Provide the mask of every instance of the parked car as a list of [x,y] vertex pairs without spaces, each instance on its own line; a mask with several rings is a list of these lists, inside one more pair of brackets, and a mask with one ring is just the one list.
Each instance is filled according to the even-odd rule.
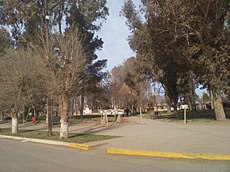
[[60,117],[58,116],[52,116],[52,123],[55,124],[59,124],[60,122]]
[[10,115],[9,114],[5,114],[7,115],[4,115],[3,121],[6,122],[8,121],[6,120],[11,120],[12,119]]

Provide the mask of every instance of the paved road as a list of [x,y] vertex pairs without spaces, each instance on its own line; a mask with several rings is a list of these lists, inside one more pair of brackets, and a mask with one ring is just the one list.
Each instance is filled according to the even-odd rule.
[[87,152],[69,148],[39,144],[35,144],[26,142],[21,142],[13,140],[0,139],[0,172],[41,172],[45,171],[54,172],[98,172],[102,172],[106,171],[111,172],[125,172],[130,171],[135,172],[144,171],[169,172],[173,171],[178,172],[182,171],[191,172],[214,172],[218,171],[225,172],[229,172],[230,168],[229,161],[212,161],[192,160],[174,159],[152,158],[142,157],[120,156],[115,156],[107,155],[100,150],[100,147],[95,150]]

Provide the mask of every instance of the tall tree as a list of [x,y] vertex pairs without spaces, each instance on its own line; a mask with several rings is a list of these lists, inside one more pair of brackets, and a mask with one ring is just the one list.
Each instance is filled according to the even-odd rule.
[[127,20],[133,30],[133,34],[130,40],[131,47],[136,51],[141,59],[151,65],[147,65],[150,71],[157,80],[162,83],[170,100],[173,102],[175,109],[178,96],[183,93],[184,87],[189,88],[194,90],[194,87],[189,86],[194,84],[194,74],[199,80],[201,84],[207,86],[215,92],[216,104],[216,119],[220,120],[226,118],[221,103],[221,99],[220,92],[226,89],[227,79],[229,76],[229,70],[228,66],[229,62],[229,19],[228,17],[229,5],[227,0],[220,0],[216,1],[212,0],[192,1],[173,0],[159,1],[152,0],[143,2],[146,20],[137,26],[135,21],[137,13],[131,4],[132,0],[127,0],[123,9],[124,16],[128,18]]
[[86,68],[87,74],[90,79],[82,91],[82,96],[85,95],[84,92],[91,92],[96,85],[105,75],[105,73],[100,71],[106,66],[106,60],[99,60],[95,52],[102,49],[103,43],[102,39],[96,36],[96,32],[100,30],[102,25],[102,20],[105,20],[108,13],[108,9],[106,6],[106,0],[94,1],[90,0],[80,1],[76,2],[75,0],[71,0],[65,8],[65,15],[67,15],[66,20],[67,29],[78,28],[79,32],[86,38],[83,41],[83,45],[86,49],[87,53],[86,60],[88,64]]
[[[41,1],[36,0],[30,1],[22,1],[18,2],[14,0],[1,1],[1,15],[0,24],[10,26],[12,35],[16,46],[19,47],[26,47],[31,46],[37,49],[41,48],[44,55],[44,61],[50,72],[51,81],[56,80],[59,76],[57,70],[61,69],[56,66],[59,57],[55,53],[55,48],[61,48],[56,46],[55,37],[63,36],[63,40],[72,30],[78,29],[80,37],[84,38],[82,42],[85,51],[87,55],[83,56],[85,59],[84,71],[83,76],[78,76],[82,79],[84,75],[92,80],[87,79],[88,83],[86,85],[91,85],[103,76],[101,70],[106,65],[106,60],[96,60],[97,58],[95,51],[102,48],[103,41],[96,36],[95,37],[95,32],[100,30],[101,24],[103,24],[97,20],[105,19],[108,14],[108,9],[106,6],[106,0],[94,1],[88,0],[84,1],[72,0],[62,0],[58,1],[50,0]],[[47,85],[50,85],[48,92],[52,92],[52,82]],[[71,74],[71,69],[67,67],[64,71],[68,70]],[[74,49],[71,44],[66,44],[70,46],[69,49]],[[48,94],[48,105],[51,104]],[[63,83],[65,82],[68,77],[63,79]],[[51,112],[50,108],[47,112]],[[62,93],[60,96],[63,97]]]
[[119,104],[123,108],[128,108],[133,110],[138,108],[139,109],[145,109],[147,102],[148,92],[149,86],[150,88],[150,83],[147,77],[141,73],[139,71],[140,67],[139,63],[135,57],[130,57],[132,58],[127,59],[123,64],[118,67],[114,67],[111,74],[112,74],[112,79],[111,90],[113,101],[115,101],[115,104]]
[[85,51],[81,41],[80,36],[77,30],[72,30],[64,35],[64,37],[57,40],[58,56],[59,60],[57,60],[57,64],[58,68],[56,72],[56,76],[54,81],[54,85],[56,88],[57,94],[59,98],[59,108],[61,112],[61,121],[60,138],[68,138],[68,117],[70,109],[70,100],[73,95],[77,95],[80,92],[87,80],[87,76],[85,72],[87,63],[85,57],[87,53]]
[[[187,38],[190,45],[186,50],[185,53],[189,59],[194,65],[194,71],[199,78],[200,82],[213,92],[214,100],[214,106],[216,118],[218,120],[226,120],[225,114],[223,109],[221,92],[228,89],[227,87],[230,74],[229,69],[230,58],[229,39],[230,33],[229,35],[230,22],[228,18],[228,15],[230,8],[228,0],[216,0],[218,1],[210,0],[201,0],[203,1],[185,2],[189,5],[183,5],[183,2],[179,1],[182,5],[180,12],[181,18],[181,26],[186,32]],[[183,34],[177,35],[180,36],[185,37]],[[193,6],[195,8],[189,8],[189,6]]]
[[180,82],[184,75],[189,72],[188,65],[187,61],[182,62],[183,53],[181,49],[182,48],[178,48],[179,44],[177,45],[173,44],[172,42],[174,34],[173,29],[173,25],[167,19],[169,15],[170,10],[162,10],[162,14],[160,11],[161,7],[157,5],[155,9],[147,3],[145,8],[146,12],[146,21],[141,21],[141,18],[136,11],[135,7],[132,1],[128,0],[125,4],[123,8],[123,15],[127,18],[127,22],[129,22],[129,26],[132,30],[133,34],[130,38],[130,45],[133,50],[137,52],[137,56],[140,60],[139,61],[143,67],[142,72],[148,75],[162,84],[166,92],[168,99],[169,106],[173,105],[174,109],[176,109],[178,100],[179,92]]

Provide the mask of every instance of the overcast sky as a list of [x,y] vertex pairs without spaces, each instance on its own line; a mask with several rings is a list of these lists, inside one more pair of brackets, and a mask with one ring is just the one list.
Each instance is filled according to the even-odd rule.
[[[99,56],[99,59],[106,59],[108,60],[107,65],[107,70],[110,70],[109,71],[115,66],[122,64],[125,60],[126,59],[132,56],[135,56],[135,54],[129,47],[127,39],[130,34],[130,31],[129,31],[127,26],[126,26],[124,17],[120,17],[119,14],[123,5],[124,1],[125,0],[108,0],[107,2],[107,6],[109,9],[109,15],[105,24],[104,22],[101,31],[97,33],[98,36],[103,39],[104,43],[103,45],[103,49],[96,54]],[[137,3],[141,1],[139,0],[135,0],[133,1]]]

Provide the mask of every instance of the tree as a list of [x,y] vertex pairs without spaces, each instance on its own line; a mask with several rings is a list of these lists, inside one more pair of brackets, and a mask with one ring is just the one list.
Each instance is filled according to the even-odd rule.
[[128,108],[133,110],[139,108],[140,109],[144,110],[148,102],[148,90],[150,86],[150,83],[147,77],[138,72],[140,68],[139,63],[135,57],[130,57],[132,58],[127,59],[123,64],[118,67],[114,67],[112,71],[112,81],[111,88],[112,96],[114,103],[120,105],[117,107]]
[[73,95],[77,95],[81,91],[87,80],[87,76],[85,72],[87,64],[86,61],[86,52],[82,44],[81,37],[77,30],[69,30],[63,37],[57,40],[57,45],[58,51],[57,49],[58,56],[57,64],[57,70],[55,75],[54,86],[56,87],[56,91],[59,99],[59,104],[61,119],[60,138],[68,138],[68,116],[70,108],[70,100]]
[[100,110],[105,109],[113,108],[111,100],[112,95],[111,94],[111,82],[113,82],[109,79],[111,79],[110,73],[108,71],[101,81],[96,84],[96,88],[95,86],[93,87],[89,90],[91,92],[87,92],[87,96],[85,100],[85,102],[88,106],[94,113],[96,112],[100,112]]
[[225,119],[224,112],[222,106],[220,92],[226,89],[227,80],[229,77],[229,70],[228,66],[229,62],[229,19],[228,15],[229,7],[227,0],[221,0],[215,1],[211,0],[193,1],[172,0],[160,1],[142,1],[144,6],[143,9],[145,13],[146,20],[137,25],[135,21],[137,13],[135,11],[134,6],[130,5],[133,1],[129,0],[124,4],[123,12],[133,31],[133,35],[130,38],[130,45],[137,53],[140,59],[147,64],[148,74],[152,75],[157,81],[161,82],[165,89],[170,102],[174,104],[175,109],[178,97],[185,92],[184,87],[191,92],[191,96],[194,92],[194,83],[196,83],[194,76],[198,79],[201,84],[208,87],[213,90],[216,100],[216,119]]
[[[97,37],[99,36],[95,36],[95,32],[100,30],[102,24],[99,20],[105,20],[108,13],[108,8],[105,6],[107,1],[103,0],[93,2],[90,0],[86,0],[84,1],[80,1],[77,5],[74,0],[69,2],[65,9],[65,13],[67,16],[66,21],[67,25],[67,29],[77,28],[82,36],[83,34],[85,38],[83,41],[83,45],[86,49],[87,53],[86,60],[88,64],[86,70],[88,78],[87,82],[84,87],[81,91],[81,96],[82,102],[84,102],[84,98],[87,94],[91,94],[93,90],[98,90],[94,88],[96,88],[98,83],[105,75],[105,73],[100,71],[106,66],[107,60],[97,60],[97,56],[95,52],[101,49],[103,44],[103,40]],[[81,115],[83,115],[83,109],[84,103],[81,103]]]
[[[95,37],[95,32],[100,30],[101,24],[97,19],[105,19],[108,14],[108,9],[106,6],[106,0],[102,0],[93,2],[90,0],[83,1],[69,0],[56,1],[52,0],[38,1],[34,0],[30,1],[20,1],[20,3],[14,0],[1,1],[1,14],[0,24],[2,25],[11,26],[11,32],[16,47],[32,47],[35,49],[39,49],[44,55],[43,62],[45,63],[50,74],[50,81],[53,81],[60,76],[57,69],[61,69],[56,66],[58,58],[55,54],[55,48],[57,48],[55,44],[55,38],[68,35],[71,30],[78,29],[79,35],[84,38],[82,43],[87,55],[84,56],[86,65],[84,65],[85,69],[84,72],[80,78],[84,78],[84,75],[93,80],[86,79],[89,83],[84,83],[88,86],[95,82],[95,75],[97,79],[102,76],[101,69],[106,65],[106,60],[96,60],[97,58],[95,51],[102,48],[103,41],[96,36]],[[52,126],[50,125],[51,119],[51,99],[53,83],[50,82],[47,93],[48,115],[48,133],[52,135]],[[71,70],[68,66],[62,74],[67,73],[67,70]],[[65,77],[63,82],[67,82]],[[65,24],[66,27],[60,27]],[[82,88],[84,91],[87,87]],[[54,31],[58,28],[58,32]],[[72,43],[67,45],[72,46]],[[71,49],[75,47],[68,47]],[[62,97],[64,95],[58,95]]]
[[229,27],[229,22],[228,15],[230,7],[228,0],[208,1],[203,0],[201,1],[188,2],[188,4],[193,6],[194,8],[191,9],[187,6],[182,6],[181,11],[183,11],[181,18],[181,24],[188,34],[188,38],[191,45],[187,49],[186,53],[191,61],[195,64],[194,71],[199,78],[200,82],[213,92],[214,98],[214,106],[216,118],[218,120],[225,120],[226,118],[223,108],[222,101],[221,92],[228,89],[227,88],[229,76],[229,61],[230,63],[229,54]]
[[10,48],[11,46],[12,41],[8,31],[6,29],[2,28],[0,30],[0,57],[5,51],[5,50]]
[[[106,60],[97,60],[97,55],[95,54],[96,50],[100,50],[104,42],[96,36],[95,37],[95,32],[100,30],[101,26],[101,22],[97,21],[101,19],[105,19],[108,14],[108,8],[104,5],[106,5],[106,0],[102,0],[93,2],[89,0],[84,1],[80,1],[79,0],[77,4],[76,1],[72,0],[73,1],[69,1],[65,7],[64,12],[66,16],[66,24],[67,26],[66,31],[76,29],[78,29],[78,33],[83,37],[82,41],[82,45],[86,53],[85,57],[85,61],[84,76],[85,76],[84,80],[81,80],[81,83],[85,85],[79,90],[83,99],[85,92],[92,92],[93,88],[95,88],[98,82],[103,78],[104,74],[101,70],[106,66]],[[81,103],[82,107],[83,110],[83,103]]]
[[141,111],[145,111],[146,108],[149,100],[148,101],[149,94],[151,87],[151,79],[145,75],[141,72],[138,71],[140,71],[142,67],[141,64],[137,58],[132,57],[128,59],[127,60],[124,64],[125,72],[125,79],[124,81],[127,86],[131,88],[132,91],[128,92],[131,93],[132,97],[135,97],[136,100],[135,100],[137,108]]
[[[20,2],[13,0],[7,1],[2,1],[0,5],[1,5],[1,13],[0,24],[6,26],[11,29],[12,39],[13,37],[14,46],[18,48],[20,47],[27,48],[32,46],[33,48],[36,47],[36,49],[44,48],[41,54],[44,54],[44,58],[50,59],[52,53],[51,48],[52,50],[49,33],[49,25],[54,23],[50,23],[48,17],[53,16],[53,8],[61,3],[62,1],[55,3],[51,0],[39,1],[35,0],[31,1],[20,1]],[[47,96],[47,101],[48,131],[48,135],[52,135],[51,111],[51,100],[50,91],[48,87]],[[50,71],[50,75],[52,75],[52,70],[47,70]],[[50,67],[50,64],[46,65]],[[50,61],[47,62],[50,63]]]
[[[184,84],[187,82],[181,83],[183,77],[189,73],[188,65],[187,61],[182,62],[183,53],[181,48],[178,48],[179,44],[172,44],[173,33],[174,34],[172,25],[167,19],[169,15],[169,11],[165,10],[160,12],[160,7],[156,6],[155,10],[151,5],[150,7],[146,2],[146,22],[140,20],[135,9],[135,6],[133,5],[131,0],[125,2],[123,9],[123,14],[127,19],[129,23],[129,27],[133,30],[133,34],[130,38],[130,44],[131,48],[137,52],[137,57],[142,65],[141,66],[143,67],[142,72],[150,77],[153,81],[155,80],[161,83],[164,88],[166,92],[168,99],[169,106],[173,105],[174,109],[178,108],[177,107],[178,97],[180,93],[179,89],[183,83]],[[154,15],[153,8],[155,11],[155,13],[160,15]]]
[[[41,95],[44,95],[45,91],[46,80],[44,76],[44,70],[43,65],[41,62],[41,57],[35,54],[30,50],[26,50],[21,49],[17,50],[9,49],[5,54],[0,60],[1,68],[0,73],[1,87],[0,91],[1,103],[1,111],[10,113],[12,120],[12,133],[18,133],[18,117],[19,113],[28,102],[35,97],[39,97],[40,94]],[[42,96],[40,96],[40,97],[42,100]]]

